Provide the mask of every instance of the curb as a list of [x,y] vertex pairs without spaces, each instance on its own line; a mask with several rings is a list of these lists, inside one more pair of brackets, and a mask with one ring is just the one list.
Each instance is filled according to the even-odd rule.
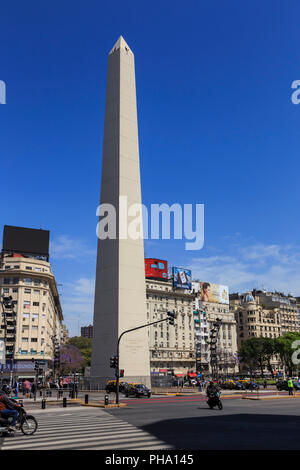
[[127,403],[119,403],[119,405],[115,404],[108,404],[108,405],[92,403],[90,404],[85,404],[84,402],[80,402],[80,403],[82,406],[91,407],[109,408],[117,408],[126,407],[127,405]]

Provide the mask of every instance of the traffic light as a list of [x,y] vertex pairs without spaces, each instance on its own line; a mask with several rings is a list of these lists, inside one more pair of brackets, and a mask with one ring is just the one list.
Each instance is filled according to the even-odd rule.
[[174,325],[175,321],[176,315],[174,311],[169,311],[171,312],[167,312],[168,320],[169,318],[169,323],[170,325]]
[[113,368],[118,368],[118,356],[111,356],[110,359],[110,367]]
[[120,372],[120,376],[119,374],[120,378],[124,377],[124,369],[121,369]]

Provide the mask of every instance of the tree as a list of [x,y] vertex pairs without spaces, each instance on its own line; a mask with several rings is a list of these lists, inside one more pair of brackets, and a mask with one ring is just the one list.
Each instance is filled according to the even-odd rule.
[[253,337],[243,341],[243,342],[239,351],[239,355],[242,363],[244,363],[248,368],[252,376],[259,367],[262,379],[264,376],[264,367],[267,361],[264,340],[267,338]]
[[71,344],[66,344],[61,346],[60,351],[60,366],[59,368],[60,374],[65,375],[76,371],[80,371],[84,365],[85,359],[78,348]]
[[287,370],[290,377],[293,376],[293,371],[297,371],[299,374],[299,365],[293,363],[292,357],[295,350],[292,346],[295,341],[300,340],[300,333],[296,332],[289,332],[283,336],[276,339],[276,347],[279,354],[282,362]]
[[67,344],[72,345],[79,349],[85,361],[83,367],[90,366],[91,362],[92,341],[92,339],[83,337],[74,336],[67,341]]

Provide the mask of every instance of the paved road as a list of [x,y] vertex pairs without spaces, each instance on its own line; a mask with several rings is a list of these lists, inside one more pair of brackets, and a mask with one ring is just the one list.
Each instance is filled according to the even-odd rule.
[[232,449],[299,450],[300,446],[299,436],[300,428],[300,398],[272,400],[251,401],[238,399],[223,399],[223,410],[209,410],[205,399],[186,398],[178,400],[171,398],[159,399],[139,402],[133,398],[126,408],[108,410],[109,415],[116,416],[138,427],[177,449],[206,449],[215,450]]
[[38,429],[33,436],[24,436],[19,432],[15,434],[15,437],[6,437],[0,445],[1,450],[47,450],[60,449],[65,450],[69,449],[84,450],[104,450],[112,449],[116,450],[127,449],[135,450],[146,449],[153,450],[173,448],[150,434],[117,417],[112,416],[102,409],[96,408],[76,408],[68,410],[60,408],[45,410],[34,410],[32,412],[38,421]]
[[37,409],[31,411],[39,421],[39,428],[35,436],[28,437],[17,434],[15,438],[5,438],[2,449],[111,449],[146,450],[159,449],[194,450],[199,449],[220,450],[224,449],[237,450],[243,449],[288,450],[300,450],[299,436],[300,428],[300,399],[296,398],[273,400],[250,401],[238,399],[223,399],[224,410],[209,410],[204,397],[160,397],[148,399],[129,399],[127,408],[109,409],[73,407],[41,410]]

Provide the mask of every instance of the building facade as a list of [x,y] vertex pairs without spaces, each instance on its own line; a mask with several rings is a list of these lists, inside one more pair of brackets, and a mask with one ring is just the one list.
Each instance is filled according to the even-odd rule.
[[150,366],[151,374],[168,373],[172,373],[176,376],[183,377],[195,372],[196,363],[193,312],[193,305],[194,295],[181,289],[174,289],[172,280],[164,281],[152,279],[146,279],[146,292],[147,322],[150,323],[166,318],[168,311],[174,311],[177,316],[175,321],[175,325],[169,325],[169,322],[163,322],[155,325],[151,325],[148,330],[148,336],[150,355]]
[[87,326],[81,327],[81,337],[89,338],[92,339],[93,337],[93,325],[91,325]]
[[[297,304],[297,299],[291,296],[285,296],[283,293],[254,290],[250,292],[230,294],[230,310],[235,316],[237,327],[237,340],[239,349],[244,340],[254,337],[276,338],[292,331],[299,331],[299,324]],[[275,371],[283,372],[283,368],[279,355],[274,355],[271,363]]]
[[3,254],[0,270],[0,285],[1,295],[7,297],[11,296],[15,314],[12,320],[2,312],[1,319],[0,339],[5,339],[6,347],[6,366],[4,366],[4,374],[13,367],[13,376],[34,376],[34,360],[45,361],[46,366],[54,358],[54,347],[55,343],[61,344],[61,340],[64,336],[62,323],[63,317],[56,281],[51,269],[50,263],[46,261],[16,254]]
[[212,363],[212,357],[210,344],[211,338],[211,334],[215,324],[219,321],[220,326],[218,333],[216,344],[216,367],[219,376],[225,376],[232,375],[238,372],[237,345],[236,321],[234,315],[230,310],[229,304],[205,301],[201,300],[201,288],[199,280],[192,283],[192,291],[194,294],[194,312],[195,348],[197,360],[197,370],[202,373],[207,373],[212,374],[213,370]]

